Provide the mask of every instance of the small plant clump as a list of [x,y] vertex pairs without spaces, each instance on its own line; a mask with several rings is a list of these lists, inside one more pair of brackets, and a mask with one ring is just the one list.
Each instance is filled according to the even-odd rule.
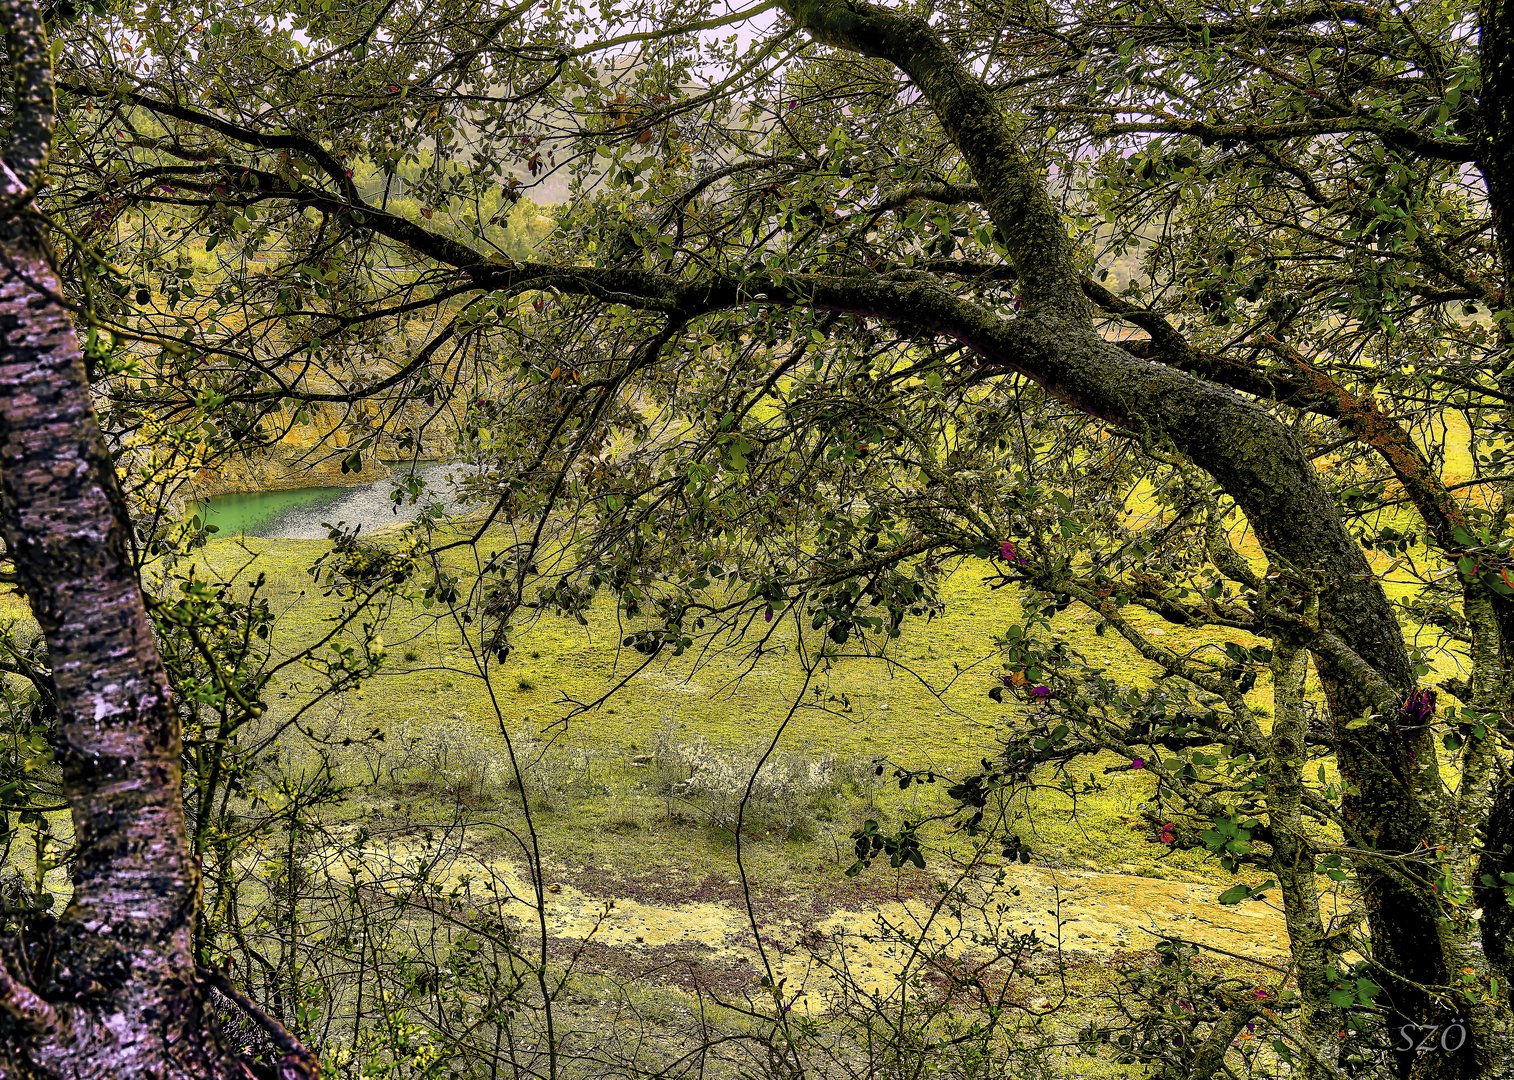
[[810,756],[786,751],[765,756],[759,751],[729,752],[720,750],[703,736],[685,736],[674,726],[665,726],[657,735],[652,755],[654,789],[666,799],[670,819],[682,816],[679,806],[694,811],[694,820],[733,834],[739,824],[747,833],[779,835],[794,840],[814,840],[818,822],[835,820],[838,806],[847,795],[871,795],[875,772],[870,763],[843,762],[833,755]]

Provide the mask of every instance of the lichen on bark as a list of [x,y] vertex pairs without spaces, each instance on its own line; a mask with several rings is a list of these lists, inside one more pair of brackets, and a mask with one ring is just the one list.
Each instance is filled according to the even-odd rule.
[[[73,820],[72,896],[53,930],[49,964],[24,971],[0,954],[0,1075],[83,1080],[125,1077],[239,1077],[249,1073],[223,1044],[207,1010],[208,994],[196,968],[193,932],[200,890],[183,814],[180,725],[130,551],[131,526],[108,448],[93,409],[84,359],[44,235],[45,222],[30,201],[45,166],[53,109],[47,43],[38,11],[25,0],[0,0],[12,64],[11,136],[0,198],[0,537],[46,642],[57,714],[55,753]],[[284,1075],[313,1075],[313,1059],[302,1052],[291,1054]]]

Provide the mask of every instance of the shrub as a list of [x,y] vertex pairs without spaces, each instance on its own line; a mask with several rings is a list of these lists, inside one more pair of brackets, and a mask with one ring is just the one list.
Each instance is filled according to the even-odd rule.
[[[558,739],[540,740],[530,736],[516,736],[513,741],[515,753],[525,784],[525,792],[534,808],[548,812],[559,812],[570,808],[578,800],[606,794],[609,788],[596,772],[598,761],[596,756],[579,746],[567,745]],[[512,788],[516,786],[512,774],[509,782]],[[508,761],[501,764],[508,770]]]
[[[866,785],[870,791],[872,769],[851,763],[840,764],[833,754],[814,757],[790,753],[774,753],[761,763],[762,751],[722,752],[702,736],[684,737],[675,725],[665,724],[655,739],[652,757],[653,787],[667,800],[670,818],[676,817],[675,802],[694,807],[703,823],[734,833],[740,815],[748,832],[781,834],[791,839],[813,839],[817,819],[833,820],[841,797]],[[741,812],[743,799],[747,799],[744,817]]]
[[508,764],[493,747],[494,742],[462,713],[455,713],[444,720],[408,721],[402,724],[389,740],[395,752],[387,758],[380,782],[395,792],[407,794],[433,794],[450,803],[475,808],[487,805],[504,793],[504,785],[509,774]]

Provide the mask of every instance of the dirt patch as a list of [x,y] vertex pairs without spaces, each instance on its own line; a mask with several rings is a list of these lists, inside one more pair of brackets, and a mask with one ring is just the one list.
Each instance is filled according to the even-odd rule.
[[[1287,942],[1280,912],[1268,904],[1219,905],[1215,886],[1092,871],[1023,866],[1010,869],[1003,886],[984,894],[996,922],[1059,943],[1065,951],[1103,954],[1122,949],[1144,950],[1166,936],[1259,956],[1286,956]],[[749,935],[740,881],[708,878],[694,881],[621,877],[600,869],[559,869],[547,906],[565,912],[594,902],[615,901],[616,910],[604,921],[602,932],[658,944],[677,928],[708,938],[716,926],[725,937]],[[779,938],[803,925],[824,929],[868,925],[880,914],[891,920],[917,925],[928,916],[928,905],[939,895],[933,882],[921,876],[905,884],[877,885],[799,896],[761,888],[753,889],[753,903],[760,923],[769,923]]]
[[646,983],[675,987],[691,993],[709,994],[721,1000],[744,1000],[760,991],[759,968],[745,957],[737,957],[734,963],[705,946],[687,944],[623,947],[593,941],[589,942],[555,938],[550,940],[562,955],[576,954],[578,969],[629,983]]
[[[798,920],[823,918],[840,909],[867,910],[886,902],[925,901],[938,893],[935,879],[923,874],[908,873],[891,877],[881,874],[855,879],[838,878],[834,884],[800,893],[754,882],[750,888],[751,901],[761,920],[770,917]],[[603,899],[628,899],[651,905],[714,903],[745,907],[746,897],[740,879],[716,877],[638,876],[622,875],[600,866],[555,867],[553,884],[570,883],[578,892]]]
[[[622,878],[606,870],[552,868],[542,893],[546,933],[563,958],[576,951],[606,973],[729,994],[749,991],[766,972],[803,996],[800,1008],[820,1008],[838,976],[854,988],[887,994],[928,955],[936,961],[968,960],[996,949],[1006,955],[1043,954],[1075,960],[1147,952],[1162,938],[1175,937],[1264,962],[1287,958],[1287,939],[1280,911],[1262,902],[1228,906],[1217,903],[1218,886],[1081,870],[1016,865],[1004,868],[1002,878],[971,882],[947,904],[939,887],[923,875],[902,875],[808,896],[759,887],[752,893],[758,938],[738,879]],[[527,927],[536,923],[534,886],[515,864],[464,843],[427,861],[437,882],[491,879]],[[364,862],[416,858],[414,837],[390,849],[371,839],[360,851]]]
[[[1075,961],[1148,951],[1163,937],[1176,937],[1264,961],[1285,959],[1288,947],[1280,913],[1261,904],[1223,906],[1215,900],[1216,887],[1087,871],[1017,867],[1004,883],[978,885],[960,905],[941,905],[939,893],[928,885],[901,893],[876,886],[864,897],[853,892],[850,906],[832,906],[819,899],[760,893],[754,899],[762,948],[759,952],[738,882],[709,880],[668,883],[622,881],[600,871],[582,878],[562,869],[544,894],[548,935],[570,950],[579,948],[607,973],[729,995],[753,991],[770,963],[772,976],[800,993],[800,1009],[822,1009],[838,976],[866,992],[890,993],[907,971],[919,970],[923,953],[963,960],[994,946],[1014,952],[1016,942],[1035,939],[1028,947]],[[518,896],[530,895],[523,882],[514,888]]]

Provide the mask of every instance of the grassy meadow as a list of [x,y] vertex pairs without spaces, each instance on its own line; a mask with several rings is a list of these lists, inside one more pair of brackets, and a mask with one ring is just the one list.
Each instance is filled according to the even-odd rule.
[[[874,866],[853,877],[850,833],[869,817],[894,826],[947,808],[943,783],[899,789],[891,768],[968,773],[1038,706],[987,697],[1002,668],[993,639],[1020,616],[1010,591],[986,588],[989,566],[967,559],[947,579],[942,616],[913,624],[878,658],[845,648],[807,677],[790,617],[759,658],[739,642],[655,659],[597,707],[579,712],[572,703],[596,701],[645,661],[619,643],[624,632],[609,596],[597,599],[585,624],[547,614],[514,635],[508,660],[481,668],[452,617],[407,601],[393,607],[383,625],[384,665],[358,690],[324,702],[278,740],[281,767],[297,774],[328,762],[342,796],[320,809],[327,832],[393,857],[421,852],[459,818],[491,824],[473,832],[465,875],[501,874],[515,895],[527,894],[522,802],[509,751],[515,752],[541,853],[555,955],[590,956],[587,987],[600,971],[625,977],[640,1006],[682,1015],[693,1007],[678,965],[693,960],[734,995],[759,992],[742,893],[749,893],[771,951],[762,961],[792,986],[815,986],[817,941],[845,940],[847,978],[887,994],[901,947],[897,930],[879,933],[883,920],[911,927],[972,844],[946,828],[929,834],[927,871]],[[1107,756],[1080,763],[1103,787],[1072,802],[1048,788],[998,808],[1035,855],[1027,867],[990,850],[986,861],[1003,869],[1002,885],[977,921],[956,920],[957,950],[996,919],[999,934],[1035,933],[1062,958],[1025,970],[1014,1000],[1039,1037],[1062,1039],[1099,1015],[1117,963],[1144,963],[1157,929],[1190,934],[1239,954],[1280,955],[1277,921],[1262,903],[1222,909],[1213,900],[1231,880],[1202,855],[1161,845],[1138,813],[1155,786],[1149,776]],[[307,570],[326,542],[242,538],[213,540],[198,557],[202,574],[239,583],[265,574],[277,655],[297,652],[324,632],[339,607],[314,586]],[[1091,660],[1138,679],[1153,672],[1117,635],[1095,635],[1092,616],[1072,608],[1058,617],[1059,631]],[[755,760],[774,749],[748,810],[739,872],[732,822]],[[278,725],[314,688],[291,678],[271,692],[265,724]],[[1104,1065],[1065,1050],[1066,1075],[1104,1075]],[[574,1014],[594,1016],[601,1007],[586,989]],[[283,838],[270,834],[262,848],[275,859]]]
[[[944,590],[945,614],[910,626],[879,658],[844,650],[807,678],[789,625],[760,657],[738,642],[655,659],[597,708],[575,713],[574,702],[593,702],[631,675],[645,658],[619,644],[623,633],[610,598],[597,599],[586,625],[546,614],[512,637],[515,647],[505,663],[489,663],[487,679],[451,617],[401,601],[383,626],[384,665],[361,689],[323,704],[305,726],[307,748],[329,746],[353,814],[442,817],[456,806],[514,805],[507,734],[525,771],[545,855],[565,868],[663,880],[733,875],[730,818],[755,758],[773,743],[774,791],[759,788],[754,844],[744,853],[755,879],[798,889],[844,889],[843,869],[852,861],[848,834],[868,816],[895,822],[944,808],[939,786],[916,785],[901,793],[889,775],[893,766],[957,775],[971,770],[1034,705],[991,702],[986,693],[1002,669],[992,640],[1019,617],[1013,598],[982,585],[988,568],[969,561],[956,568]],[[1104,775],[1109,790],[1072,804],[1055,792],[1011,808],[1040,862],[1155,876],[1209,876],[1203,861],[1153,842],[1134,815],[1153,784],[1139,773]],[[206,573],[242,580],[262,572],[276,613],[274,649],[291,654],[322,632],[338,609],[313,586],[305,570],[325,545],[318,541],[214,540],[202,555]],[[1098,664],[1129,673],[1147,667],[1116,635],[1094,635],[1091,616],[1070,609],[1058,619],[1069,642]],[[307,692],[293,683],[275,692],[268,721],[275,722]],[[1123,763],[1094,761],[1094,772]]]
[[[617,979],[645,1016],[691,1017],[691,989],[672,972],[690,957],[722,973],[737,995],[757,987],[743,896],[779,948],[764,960],[773,974],[802,986],[821,936],[847,936],[850,971],[864,985],[887,985],[899,940],[868,933],[874,917],[907,924],[974,847],[946,826],[927,833],[927,870],[871,868],[851,877],[852,831],[871,818],[890,828],[946,810],[945,782],[898,788],[892,769],[933,770],[945,778],[969,773],[1041,707],[1006,696],[1002,705],[987,696],[1003,669],[995,639],[1021,618],[1012,590],[988,588],[991,565],[966,558],[944,580],[940,616],[912,622],[877,656],[853,643],[808,666],[819,637],[784,612],[760,656],[748,642],[718,640],[650,660],[620,644],[627,630],[608,594],[596,598],[585,623],[545,613],[515,628],[506,660],[480,658],[447,608],[400,598],[381,615],[383,664],[360,688],[305,706],[320,690],[322,675],[294,665],[269,690],[262,732],[282,729],[258,780],[271,807],[278,801],[278,777],[329,775],[334,792],[318,806],[323,846],[422,862],[458,820],[470,823],[466,863],[528,895],[527,809],[554,920],[541,925],[560,956],[577,957],[580,1013],[606,1024],[594,979]],[[1215,968],[1257,978],[1254,960],[1285,962],[1276,897],[1224,908],[1215,899],[1235,881],[1210,858],[1161,844],[1141,812],[1155,792],[1151,773],[1105,755],[1075,764],[1090,788],[1074,802],[1048,783],[991,808],[1033,853],[1027,867],[990,850],[985,862],[1002,870],[1000,919],[1013,932],[1034,932],[1066,949],[1055,967],[1037,967],[1015,1001],[1041,1032],[1062,1040],[1104,1013],[1119,965],[1148,963],[1157,931],[1179,933],[1219,950]],[[274,615],[270,645],[275,658],[297,655],[326,634],[342,610],[309,573],[329,541],[225,537],[212,540],[194,556],[195,573],[244,593],[257,576]],[[1139,683],[1157,672],[1114,633],[1096,634],[1095,616],[1074,606],[1056,617],[1055,631],[1091,663]],[[1187,649],[1235,635],[1174,627],[1138,613],[1133,619],[1161,643]],[[289,836],[270,831],[249,843],[243,857],[274,867]],[[759,756],[771,752],[749,802],[738,867],[734,817]],[[1375,560],[1393,596],[1409,596],[1417,585],[1385,560]],[[1068,1051],[1061,1075],[1103,1075],[1104,1067]],[[1264,678],[1247,695],[1265,728],[1271,692]],[[469,881],[454,865],[439,879],[454,891]],[[456,548],[452,564],[467,586],[467,548]],[[1457,658],[1441,654],[1433,679],[1453,674]],[[21,617],[23,606],[7,596],[5,615]],[[1235,541],[1251,557],[1258,552],[1243,533]],[[959,936],[983,932],[958,921]]]
[[[847,890],[851,831],[869,816],[891,824],[944,808],[941,786],[916,785],[901,793],[890,776],[894,766],[955,776],[970,771],[1038,707],[1008,696],[998,705],[986,695],[1003,669],[993,640],[1021,616],[1011,589],[989,589],[990,565],[964,558],[942,585],[943,614],[913,621],[878,656],[841,648],[807,674],[800,654],[814,656],[815,638],[790,614],[759,656],[740,641],[699,642],[680,658],[665,651],[652,661],[619,643],[626,632],[609,595],[597,596],[586,623],[546,614],[513,631],[509,659],[484,663],[442,609],[401,601],[390,610],[382,632],[386,650],[382,669],[360,689],[322,704],[307,730],[332,756],[352,814],[437,817],[462,804],[508,812],[518,804],[507,740],[517,751],[547,858],[567,868],[658,881],[732,877],[734,808],[757,757],[771,746],[773,783],[758,787],[745,858],[752,875],[795,889]],[[1226,877],[1207,858],[1159,845],[1136,813],[1155,788],[1150,778],[1103,757],[1080,764],[1103,788],[1072,801],[1043,785],[1026,801],[1002,808],[1042,865],[1219,883]],[[198,558],[209,577],[244,582],[261,573],[275,614],[274,652],[293,655],[325,631],[339,609],[315,587],[307,570],[328,542],[229,537],[211,541]],[[1140,682],[1157,674],[1118,634],[1095,634],[1096,616],[1075,605],[1056,618],[1055,631],[1092,664]],[[1245,635],[1176,627],[1128,608],[1129,617],[1163,645],[1188,649]],[[1391,597],[1408,599],[1420,586],[1403,568],[1376,553],[1370,556]],[[1447,430],[1445,472],[1452,481],[1472,473],[1462,431]],[[278,687],[267,721],[275,724],[310,691],[292,683]],[[1432,682],[1458,673],[1460,658],[1444,651],[1428,653]],[[1264,674],[1247,696],[1265,728],[1271,693]],[[1380,511],[1370,524],[1413,529],[1412,510]],[[1244,554],[1259,560],[1255,541],[1243,527],[1231,539]],[[453,567],[468,581],[465,557]]]

